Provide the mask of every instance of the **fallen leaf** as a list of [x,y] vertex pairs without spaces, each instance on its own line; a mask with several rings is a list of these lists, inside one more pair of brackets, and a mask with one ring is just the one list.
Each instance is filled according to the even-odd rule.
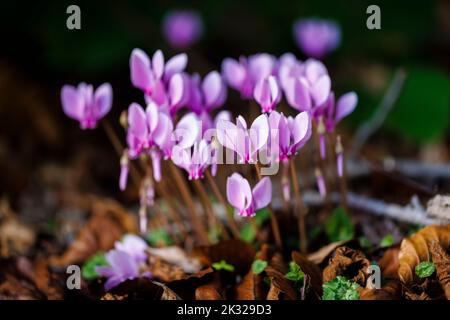
[[399,257],[398,258],[400,249],[399,246],[395,246],[390,248],[385,251],[383,256],[378,262],[378,264],[382,272],[383,277],[387,279],[398,279]]
[[112,289],[101,298],[103,300],[141,300],[145,299],[158,300],[180,300],[180,298],[175,292],[165,285],[163,284],[144,277],[126,281],[117,286]]
[[52,257],[50,261],[51,265],[60,267],[72,264],[81,264],[98,251],[106,251],[112,248],[115,242],[121,239],[124,234],[136,231],[136,224],[132,215],[116,202],[108,199],[103,199],[95,202],[92,206],[92,215],[86,224],[82,229],[75,240],[62,256]]
[[368,267],[370,266],[370,262],[361,251],[342,246],[336,249],[332,257],[329,259],[328,264],[323,271],[323,281],[328,282],[334,279],[338,276],[342,276],[350,280],[359,284],[360,286],[365,287],[366,283],[366,278],[369,276],[368,271]]
[[353,241],[354,240],[344,240],[340,241],[334,242],[324,246],[315,252],[308,255],[308,260],[309,260],[318,265],[322,263],[326,258],[328,258],[331,253],[337,248],[346,244]]
[[192,255],[193,257],[197,257],[202,264],[207,265],[224,260],[228,264],[232,265],[235,269],[235,273],[242,275],[245,275],[251,268],[255,255],[255,250],[251,245],[241,240],[235,239],[222,241],[214,245],[208,246],[202,246],[195,249]]
[[425,227],[415,234],[407,238],[403,239],[400,246],[398,275],[403,284],[410,288],[412,284],[416,284],[420,281],[414,271],[416,266],[421,262],[430,260],[430,255],[429,244],[434,241],[438,242],[443,249],[448,250],[450,243],[450,224],[443,226],[436,225]]
[[432,260],[436,268],[437,277],[441,286],[445,293],[447,300],[450,300],[450,257],[443,249],[437,241],[432,241],[430,244],[430,249]]
[[402,288],[400,282],[395,280],[393,280],[386,283],[383,287],[379,289],[375,289],[363,288],[359,290],[360,296],[360,300],[397,300],[401,299],[402,295]]
[[317,297],[322,297],[322,275],[320,270],[318,266],[313,262],[308,259],[299,252],[294,251],[292,254],[292,260],[296,262],[300,267],[301,269],[308,277],[313,290]]
[[150,253],[148,254],[158,257],[164,261],[168,263],[179,267],[186,273],[197,273],[201,268],[201,263],[197,258],[189,256],[184,250],[178,247],[174,246],[169,247],[159,248],[154,248],[150,247],[146,250]]

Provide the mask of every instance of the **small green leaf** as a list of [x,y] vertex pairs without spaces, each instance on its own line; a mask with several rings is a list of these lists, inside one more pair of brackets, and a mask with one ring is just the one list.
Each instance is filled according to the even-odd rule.
[[387,235],[381,240],[380,245],[381,248],[384,248],[392,246],[394,242],[394,238],[393,235],[389,234],[390,235]]
[[240,236],[242,240],[248,243],[252,243],[254,240],[256,236],[256,231],[254,227],[251,223],[247,223],[241,228],[240,232]]
[[435,266],[433,262],[426,261],[418,264],[415,268],[415,273],[421,278],[425,278],[431,276],[435,271]]
[[326,222],[325,227],[325,231],[330,241],[334,242],[338,241],[349,240],[353,238],[355,233],[353,225],[350,218],[347,213],[342,207],[338,207],[333,211],[331,215]]
[[172,244],[172,241],[169,234],[168,235],[167,231],[162,228],[159,228],[149,231],[146,238],[152,246],[168,246]]
[[233,272],[235,269],[233,265],[229,264],[224,260],[219,261],[221,262],[216,262],[212,264],[212,267],[217,270],[219,271],[222,270],[226,271]]
[[269,286],[270,286],[272,281],[270,277],[264,277],[263,282],[264,280],[264,284],[265,283]]
[[334,279],[330,281],[323,284],[323,295],[322,300],[359,300],[360,296],[357,290],[360,286],[356,283],[349,280],[341,276],[339,276]]
[[289,271],[285,276],[288,280],[295,281],[293,282],[303,281],[304,277],[304,274],[299,265],[298,265],[293,261],[292,260],[289,264]]
[[259,274],[263,272],[267,266],[268,265],[267,261],[262,260],[258,259],[254,261],[252,265],[252,272],[255,274]]
[[367,237],[363,236],[362,236],[358,238],[360,244],[362,248],[370,249],[372,246],[372,244]]
[[83,264],[82,269],[82,276],[87,280],[92,280],[98,278],[99,276],[95,270],[95,267],[100,266],[107,266],[108,264],[104,253],[103,252],[99,252],[92,256]]
[[262,226],[264,222],[270,218],[270,211],[267,209],[269,208],[264,208],[257,211],[255,217],[254,217],[257,226]]

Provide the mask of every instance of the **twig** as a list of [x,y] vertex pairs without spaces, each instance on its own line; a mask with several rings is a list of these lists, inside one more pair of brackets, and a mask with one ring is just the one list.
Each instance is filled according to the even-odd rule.
[[[414,196],[410,204],[403,206],[397,204],[387,203],[385,201],[371,198],[359,195],[349,192],[347,195],[348,205],[353,208],[361,210],[380,216],[385,216],[398,221],[420,225],[443,224],[445,221],[428,217],[425,210],[420,206]],[[308,191],[303,193],[303,200],[308,205],[314,205],[316,206],[325,204],[319,193],[315,191]],[[337,203],[341,202],[339,193],[333,192],[330,197],[332,202]]]
[[406,78],[406,72],[402,69],[397,70],[391,83],[380,104],[377,108],[375,113],[370,120],[362,125],[357,131],[354,137],[353,148],[350,155],[358,154],[362,147],[369,138],[381,127],[385,120],[388,114],[389,114],[398,98],[401,91]]

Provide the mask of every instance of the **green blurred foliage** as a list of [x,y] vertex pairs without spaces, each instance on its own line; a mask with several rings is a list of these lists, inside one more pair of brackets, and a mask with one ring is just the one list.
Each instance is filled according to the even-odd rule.
[[325,231],[330,242],[334,242],[338,241],[349,240],[353,238],[355,234],[354,226],[347,212],[341,207],[337,207],[332,213],[325,223]]
[[409,69],[407,78],[400,96],[387,120],[387,126],[399,132],[408,138],[421,142],[425,142],[442,137],[445,133],[449,125],[450,117],[450,81],[447,75],[437,70],[431,68],[415,66]]

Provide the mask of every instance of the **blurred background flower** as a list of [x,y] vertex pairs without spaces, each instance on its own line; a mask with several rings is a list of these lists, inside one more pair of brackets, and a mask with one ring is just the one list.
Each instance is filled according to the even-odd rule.
[[176,49],[186,49],[198,41],[202,35],[203,27],[201,16],[197,11],[189,10],[174,10],[168,12],[164,18],[162,27],[164,36],[169,44]]
[[320,59],[329,53],[333,51],[339,46],[341,39],[341,31],[340,27],[336,22],[329,20],[314,18],[307,19],[302,19],[295,22],[293,27],[294,39],[297,45],[303,52],[307,56]]

